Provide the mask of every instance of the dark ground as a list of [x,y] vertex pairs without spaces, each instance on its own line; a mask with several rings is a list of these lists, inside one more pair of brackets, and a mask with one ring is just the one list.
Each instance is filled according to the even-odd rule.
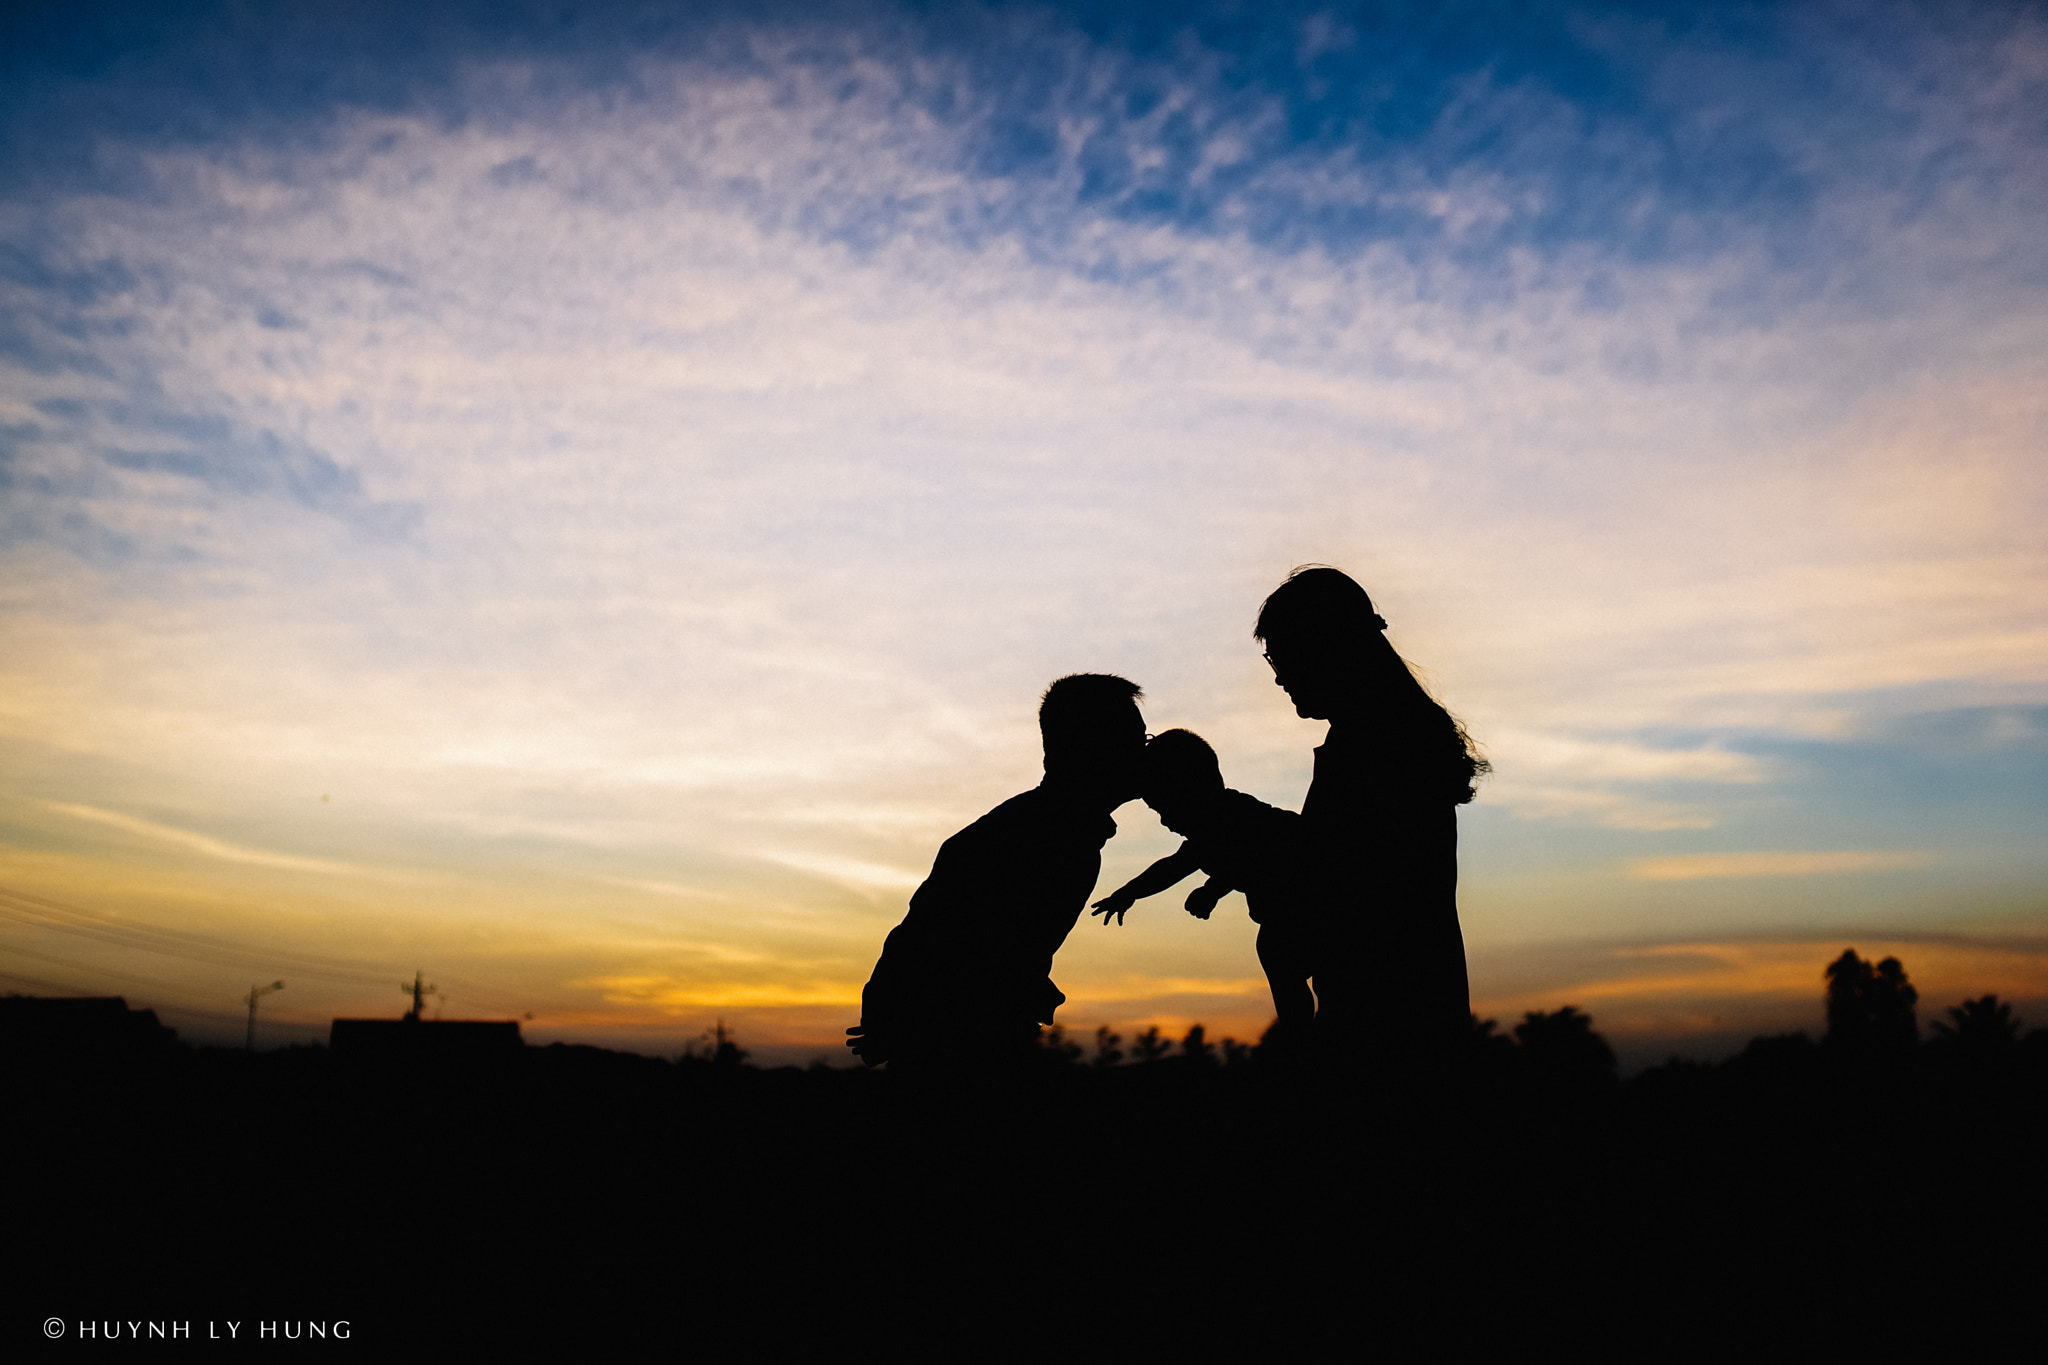
[[[347,1320],[350,1338],[289,1344],[330,1351],[440,1344],[742,1351],[775,1359],[822,1352],[963,1357],[1268,1356],[1294,1348],[1394,1357],[1617,1351],[1655,1359],[1881,1354],[1919,1337],[1946,1359],[1993,1354],[2004,1326],[2039,1315],[2048,1193],[2048,1048],[2028,1045],[1992,1061],[1916,1052],[1850,1062],[1802,1039],[1716,1067],[1671,1065],[1620,1085],[1603,1076],[1529,1076],[1502,1062],[1434,1102],[1404,1106],[1258,1064],[1044,1065],[959,1087],[874,1072],[677,1063],[560,1045],[475,1063],[356,1062],[313,1047],[264,1055],[165,1047],[92,1057],[13,1053],[5,1070],[11,1339],[76,1352],[81,1321],[184,1322],[202,1339],[208,1324]],[[62,1341],[40,1335],[49,1316],[70,1324]],[[189,1349],[288,1349],[197,1341]]]

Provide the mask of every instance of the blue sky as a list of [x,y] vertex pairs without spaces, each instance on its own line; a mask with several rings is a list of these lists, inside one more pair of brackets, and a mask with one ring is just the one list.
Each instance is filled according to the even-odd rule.
[[[476,983],[470,1007],[533,1010],[533,1030],[667,1047],[725,1013],[791,1056],[830,1036],[940,838],[1035,778],[1031,703],[1061,672],[1122,670],[1148,688],[1148,720],[1207,734],[1236,786],[1296,805],[1317,734],[1283,705],[1247,636],[1257,601],[1296,562],[1335,562],[1358,576],[1498,768],[1464,823],[1464,913],[1478,999],[1495,1013],[1580,1002],[1638,1051],[1812,1021],[1820,967],[1844,942],[1897,944],[1930,996],[1994,988],[2048,1008],[2042,842],[2048,671],[2041,534],[2048,435],[2048,24],[2032,6],[854,6],[100,6],[11,14],[0,53],[0,749],[0,885],[155,927]],[[1194,925],[1161,900],[1120,933],[1077,935],[1060,964],[1077,1025],[1263,1021],[1246,924]],[[194,1028],[247,985],[9,921],[21,981],[150,995]],[[309,980],[271,1003],[303,1027],[380,1002]],[[1125,876],[1171,843],[1133,806],[1104,875]]]

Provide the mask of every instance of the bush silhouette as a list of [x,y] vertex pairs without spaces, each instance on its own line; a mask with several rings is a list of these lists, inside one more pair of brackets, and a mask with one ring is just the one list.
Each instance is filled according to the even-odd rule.
[[1492,1081],[1498,1081],[1513,1075],[1518,1059],[1514,1039],[1499,1030],[1498,1021],[1490,1019],[1481,1020],[1476,1014],[1469,1014],[1465,1041],[1465,1061],[1469,1072],[1476,1077]]
[[1578,1090],[1607,1087],[1618,1081],[1618,1059],[1604,1039],[1593,1030],[1591,1017],[1568,1005],[1552,1013],[1530,1011],[1514,1030],[1525,1074],[1544,1088]]
[[1778,1076],[1802,1076],[1810,1072],[1819,1056],[1819,1048],[1804,1030],[1790,1033],[1755,1037],[1727,1064],[1737,1069],[1761,1075]]

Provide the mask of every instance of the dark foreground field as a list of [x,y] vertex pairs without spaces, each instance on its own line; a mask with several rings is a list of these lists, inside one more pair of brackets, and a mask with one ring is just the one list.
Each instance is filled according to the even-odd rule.
[[[790,1358],[837,1354],[967,1358],[1265,1357],[1294,1350],[1404,1358],[1623,1350],[1648,1359],[1880,1354],[1919,1336],[1949,1358],[1999,1357],[2002,1328],[2039,1314],[2048,1148],[2048,1070],[2036,1045],[1987,1061],[1919,1050],[1888,1061],[1846,1061],[1799,1039],[1718,1067],[1664,1067],[1624,1084],[1485,1070],[1436,1102],[1399,1111],[1371,1093],[1258,1064],[1046,1065],[964,1086],[918,1085],[888,1072],[768,1070],[559,1047],[520,1049],[493,1063],[354,1062],[316,1048],[257,1055],[166,1047],[102,1057],[14,1054],[6,1074],[10,1340],[45,1351],[107,1350],[107,1323],[150,1350],[152,1323],[188,1323],[192,1349],[363,1351],[465,1343]],[[346,1339],[254,1336],[263,1324],[347,1323]]]

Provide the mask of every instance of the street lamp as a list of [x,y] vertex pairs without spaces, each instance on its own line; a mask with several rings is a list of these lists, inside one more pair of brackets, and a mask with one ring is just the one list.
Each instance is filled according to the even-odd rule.
[[248,1007],[247,1050],[253,1052],[255,1039],[257,1003],[263,996],[284,988],[284,983],[280,980],[268,986],[257,986],[253,984],[245,1000]]

